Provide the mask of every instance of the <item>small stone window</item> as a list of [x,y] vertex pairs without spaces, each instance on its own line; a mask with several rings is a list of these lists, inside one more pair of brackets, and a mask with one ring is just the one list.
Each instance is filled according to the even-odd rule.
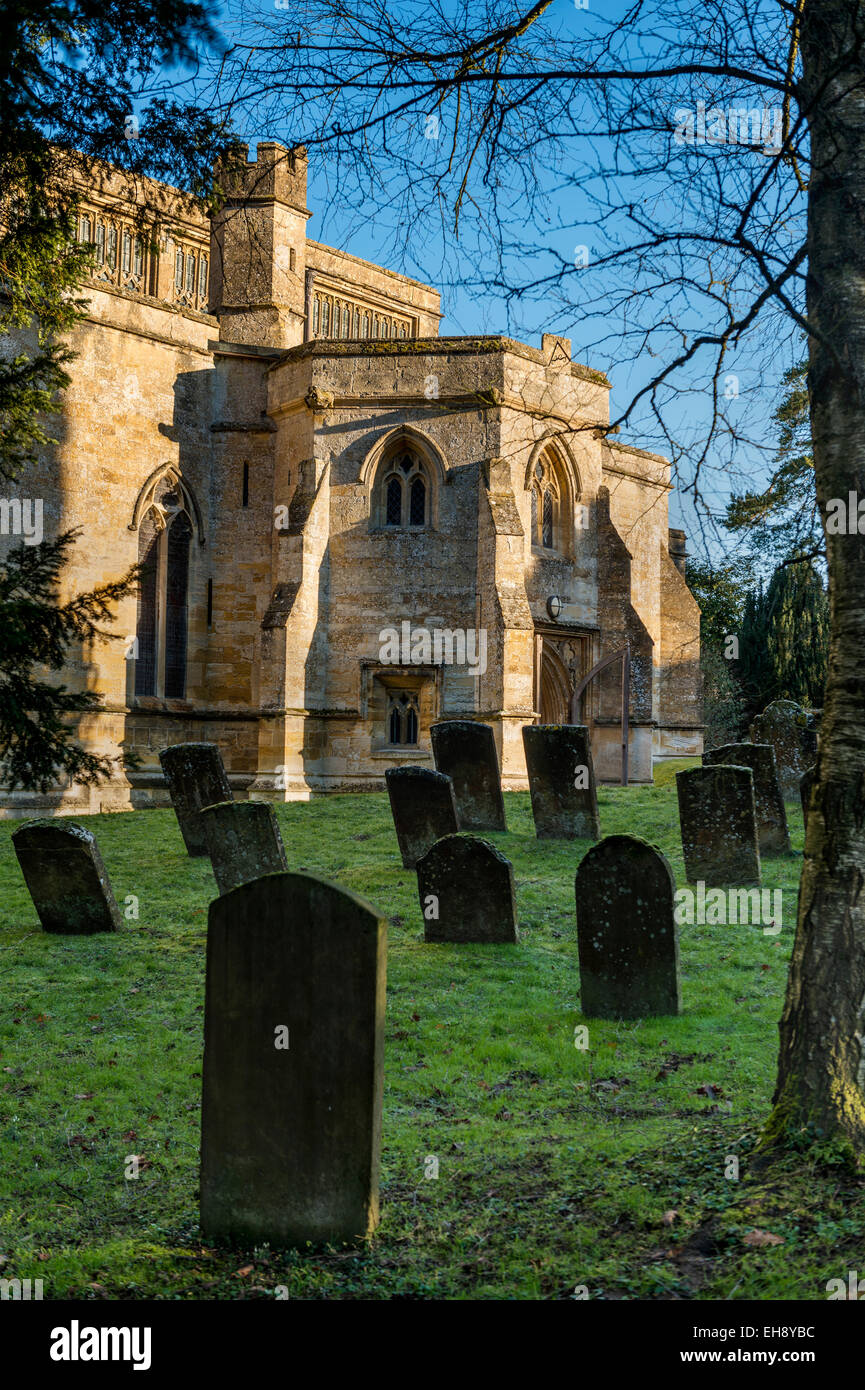
[[419,721],[418,696],[416,692],[400,690],[388,691],[388,707],[387,718],[388,740],[391,746],[418,746]]

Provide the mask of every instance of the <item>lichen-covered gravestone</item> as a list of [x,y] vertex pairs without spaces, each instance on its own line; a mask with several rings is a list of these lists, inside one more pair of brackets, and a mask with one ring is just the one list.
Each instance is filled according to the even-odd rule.
[[228,801],[203,808],[201,817],[215,878],[220,894],[225,893],[243,883],[267,873],[279,872],[288,868],[285,853],[274,810],[268,803]]
[[581,989],[581,1012],[588,1017],[627,1019],[678,1014],[681,1009],[678,944],[674,915],[675,883],[670,864],[659,850],[642,840],[625,834],[606,837],[584,855],[574,879]]
[[536,834],[538,838],[565,839],[598,839],[600,832],[596,787],[587,727],[572,725],[524,725],[522,733]]
[[717,764],[683,771],[676,774],[680,827],[687,880],[692,883],[704,882],[708,886],[760,884],[761,878],[753,779],[750,767]]
[[493,731],[489,726],[474,721],[454,720],[432,725],[430,731],[433,751],[437,770],[450,777],[453,784],[460,830],[471,831],[506,831],[506,825],[498,759]]
[[208,854],[206,835],[200,813],[204,807],[234,799],[218,747],[211,743],[185,743],[163,749],[159,756],[173,805],[188,854],[193,857],[202,857]]
[[804,708],[792,701],[780,700],[769,704],[763,712],[755,717],[749,730],[752,743],[771,743],[775,750],[777,772],[783,796],[789,800],[798,794],[801,776],[815,761],[817,749],[817,735],[813,719]]
[[800,782],[800,793],[804,825],[807,832],[807,826],[812,788],[816,780],[817,769],[816,764],[805,771]]
[[86,934],[120,929],[121,924],[120,912],[95,839],[90,831],[73,822],[59,823],[53,820],[35,820],[14,831],[11,838],[24,878],[43,928],[47,932],[67,934]]
[[386,769],[385,776],[397,839],[404,868],[414,869],[419,858],[441,837],[456,832],[459,827],[453,785],[450,778],[444,774],[427,768],[411,766]]
[[387,923],[368,902],[311,875],[282,872],[247,882],[210,904],[207,949],[201,1157],[201,1223],[207,1239],[223,1238],[248,1244],[301,1245],[306,1242],[349,1241],[366,1237],[378,1223]]
[[513,868],[509,861],[487,841],[472,835],[461,833],[448,835],[437,841],[417,863],[418,890],[424,921],[425,940],[429,942],[515,943],[518,937]]
[[703,766],[722,764],[746,766],[751,768],[754,780],[754,792],[759,844],[761,856],[788,853],[791,849],[784,802],[777,773],[774,748],[771,744],[740,743],[723,746],[703,753]]

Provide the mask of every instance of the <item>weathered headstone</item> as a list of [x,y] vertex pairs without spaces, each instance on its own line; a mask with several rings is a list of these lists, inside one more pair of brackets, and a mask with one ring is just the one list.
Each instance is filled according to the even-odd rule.
[[460,829],[470,831],[506,831],[506,825],[498,759],[493,731],[489,726],[474,721],[452,720],[432,725],[430,731],[433,751],[437,770],[450,777],[453,783]]
[[248,1244],[301,1245],[306,1242],[355,1240],[372,1232],[378,1221],[378,1178],[381,1129],[387,923],[367,901],[311,875],[282,872],[247,882],[210,904],[207,949],[201,1164],[201,1224],[207,1238],[224,1238]]
[[272,806],[263,802],[239,802],[229,801],[202,808],[201,817],[213,871],[221,895],[243,883],[270,873],[283,871],[288,867],[275,813]]
[[43,929],[47,932],[70,934],[86,934],[120,929],[121,916],[96,840],[90,831],[76,823],[44,819],[27,823],[12,833],[12,841],[22,872]]
[[816,777],[817,769],[815,764],[806,771],[801,778],[800,787],[800,791],[803,819],[806,832],[807,826],[810,803],[811,793]]
[[536,834],[538,838],[565,839],[597,839],[600,834],[596,786],[587,727],[572,725],[524,725],[522,733]]
[[655,1015],[672,1015],[681,1012],[678,941],[674,917],[675,881],[670,865],[661,852],[643,840],[626,834],[606,837],[586,852],[577,870],[575,888],[582,1013],[588,1017],[632,1019]]
[[761,856],[788,853],[791,849],[784,802],[777,773],[774,748],[771,744],[740,743],[726,745],[703,752],[703,766],[726,764],[750,767],[753,772],[755,804],[760,852]]
[[748,767],[718,764],[681,771],[676,776],[680,825],[687,881],[693,883],[703,882],[708,886],[760,884],[761,874],[752,770]]
[[385,776],[397,839],[404,868],[414,869],[418,860],[438,839],[459,829],[453,786],[450,778],[444,774],[427,768],[411,766],[386,769]]
[[419,898],[424,920],[425,940],[429,942],[493,943],[516,942],[518,935],[513,868],[510,862],[487,841],[470,834],[461,833],[448,835],[437,841],[417,862]]
[[817,750],[817,733],[813,718],[804,708],[792,701],[780,700],[769,704],[763,712],[755,717],[749,730],[752,743],[771,743],[775,750],[777,773],[784,798],[793,799],[798,794],[801,776],[815,761]]
[[206,836],[200,814],[204,807],[234,799],[218,746],[212,743],[184,743],[162,749],[159,756],[181,832],[188,854],[193,857],[205,856],[208,852]]

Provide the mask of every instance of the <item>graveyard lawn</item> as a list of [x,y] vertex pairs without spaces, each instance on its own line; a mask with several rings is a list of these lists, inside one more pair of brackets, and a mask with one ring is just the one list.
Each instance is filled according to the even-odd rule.
[[[575,1048],[575,1028],[581,1023],[573,873],[589,842],[536,841],[528,792],[506,796],[508,833],[483,832],[514,864],[521,941],[511,946],[425,944],[414,873],[402,868],[386,795],[333,797],[276,808],[290,868],[322,875],[367,897],[389,920],[381,1226],[366,1246],[289,1251],[225,1248],[202,1242],[197,1221],[204,958],[207,907],[216,890],[208,859],[188,858],[173,811],[153,811],[85,819],[98,841],[124,920],[117,933],[67,938],[41,932],[11,846],[12,820],[0,829],[0,1278],[42,1279],[45,1298],[128,1299],[372,1298],[457,1299],[824,1299],[828,1282],[861,1267],[865,1221],[865,1183],[828,1147],[791,1152],[770,1179],[755,1177],[752,1151],[769,1106],[802,848],[801,808],[787,802],[794,856],[764,859],[764,887],[783,890],[784,930],[774,937],[757,926],[682,926],[680,940],[683,1013],[628,1023],[589,1020],[589,1048]],[[674,776],[682,762],[661,764],[653,787],[599,789],[602,831],[640,835],[661,847],[684,887]],[[741,1180],[731,1180],[731,1155],[740,1159]]]

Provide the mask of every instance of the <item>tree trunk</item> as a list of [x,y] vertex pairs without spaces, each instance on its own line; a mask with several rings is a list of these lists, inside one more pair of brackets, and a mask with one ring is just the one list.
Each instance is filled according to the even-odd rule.
[[[865,1157],[865,741],[865,538],[853,523],[850,534],[827,536],[831,621],[831,645],[816,783],[811,802],[799,895],[797,929],[780,1032],[779,1068],[773,1110],[763,1143],[768,1150],[809,1125],[815,1137],[845,1142]],[[811,326],[809,388],[817,495],[824,518],[829,499],[865,498],[865,13],[861,0],[805,0],[801,36],[803,75],[802,105],[810,122],[811,176],[809,187],[807,309]]]

